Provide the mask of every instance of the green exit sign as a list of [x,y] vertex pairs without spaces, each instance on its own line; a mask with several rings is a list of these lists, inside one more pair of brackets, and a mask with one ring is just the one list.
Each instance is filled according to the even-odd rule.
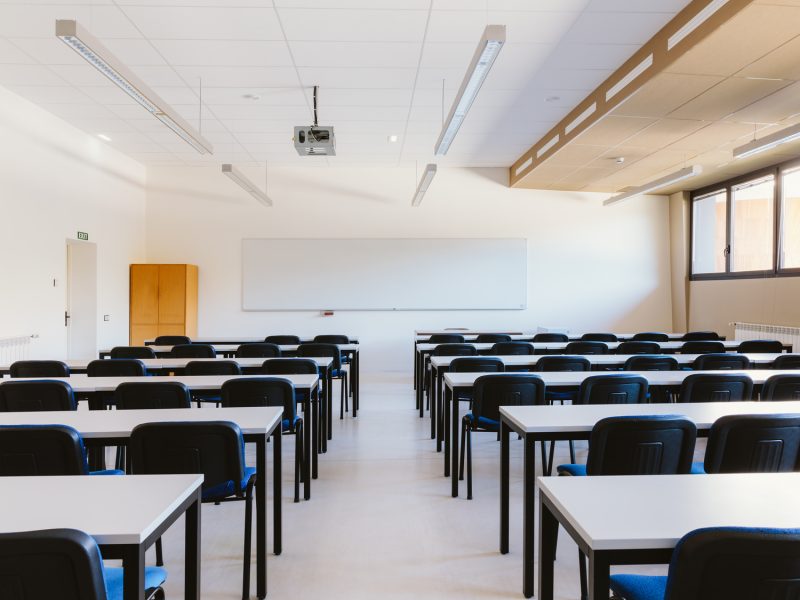
[[79,231],[77,233],[77,238],[80,240],[88,241],[89,238],[88,233]]

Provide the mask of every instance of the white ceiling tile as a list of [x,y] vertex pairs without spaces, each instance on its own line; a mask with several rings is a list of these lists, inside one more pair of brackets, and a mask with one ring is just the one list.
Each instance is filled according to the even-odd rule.
[[342,9],[370,9],[393,10],[427,10],[431,0],[348,0],[333,2],[330,0],[275,0],[275,6],[281,8],[303,8],[324,9],[334,7]]
[[[304,101],[303,90],[295,83],[294,87],[278,88],[256,87],[208,87],[204,81],[203,92],[203,101],[212,104],[229,104],[283,106],[291,106],[302,105]],[[326,102],[330,95],[330,91],[326,91]],[[244,97],[248,95],[254,95],[259,98]]]
[[[321,105],[328,106],[407,106],[411,103],[412,89],[348,89],[326,88],[319,91],[319,101]],[[305,93],[310,104],[314,94],[311,89],[306,89]]]
[[43,103],[39,105],[46,110],[58,116],[71,122],[72,118],[84,119],[89,118],[113,119],[115,116],[109,109],[96,103],[88,102],[85,104],[49,104]]
[[[364,68],[331,67],[327,68],[298,68],[304,86],[320,85],[323,89],[327,87],[336,88],[369,88],[376,89],[413,87],[416,68]],[[439,78],[439,89],[441,86],[441,78]]]
[[290,126],[284,120],[264,119],[230,119],[226,121],[231,132],[235,134],[238,139],[243,134],[255,136],[266,133],[285,133],[289,130],[289,136],[291,136]]
[[237,6],[195,7],[162,6],[153,5],[149,6],[125,6],[124,11],[147,38],[152,39],[215,40],[283,40],[284,38],[274,11],[271,7],[251,8]]
[[434,0],[433,4],[434,10],[471,10],[485,13],[486,9],[500,11],[516,11],[549,12],[559,11],[564,12],[578,12],[584,9],[590,0],[538,0],[534,1],[528,0]]
[[31,64],[37,62],[24,52],[16,45],[11,42],[11,41],[0,38],[0,64]]
[[584,12],[579,16],[570,30],[567,41],[571,43],[587,43],[644,44],[660,29],[669,21],[671,16],[667,14],[648,12],[622,12],[594,13]]
[[65,82],[52,71],[46,67],[38,65],[30,65],[0,64],[0,85],[39,85],[54,86],[63,85]]
[[285,125],[281,123],[279,131],[265,132],[257,132],[250,130],[243,132],[235,133],[235,140],[243,145],[263,143],[276,144],[284,144],[287,140],[291,141],[293,134],[293,128]]
[[165,60],[153,46],[150,42],[140,39],[108,39],[103,41],[116,58],[128,67],[133,67],[144,66],[162,66],[166,64]]
[[297,67],[346,67],[367,68],[382,67],[405,68],[417,68],[422,43],[395,42],[389,43],[319,42],[290,42],[291,48]]
[[264,41],[229,41],[207,40],[153,40],[153,44],[168,62],[172,65],[205,66],[291,66],[291,58],[284,42]]
[[48,38],[10,38],[13,43],[23,51],[32,57],[38,62],[49,65],[87,65],[86,61],[74,51],[64,43],[54,36]]
[[180,86],[178,87],[162,87],[154,88],[153,91],[165,101],[170,104],[199,104],[200,101],[197,88],[193,89],[187,86]]
[[121,133],[135,132],[136,130],[130,122],[121,119],[81,118],[73,118],[72,124],[85,131],[96,133],[105,133],[111,135]]
[[319,108],[320,120],[333,125],[339,120],[353,120],[360,119],[366,121],[384,121],[403,120],[407,117],[409,110],[407,106],[333,106],[325,108],[324,106]]
[[286,8],[278,10],[288,40],[306,41],[411,42],[421,42],[425,32],[428,10],[404,10],[290,9]]
[[563,69],[603,69],[610,65],[621,65],[627,60],[639,49],[640,45],[632,44],[563,44],[548,63],[548,68]]
[[[110,113],[119,118],[125,119],[136,120],[144,119],[148,116],[157,123],[162,123],[150,114],[145,108],[132,100],[117,104],[105,103],[101,103],[106,107]],[[87,94],[91,92],[85,87]],[[164,127],[163,122],[160,126]]]
[[106,105],[124,105],[135,106],[141,109],[140,105],[118,87],[108,82],[108,85],[100,86],[85,86],[79,87],[84,95],[101,104]]
[[174,69],[187,81],[196,81],[201,78],[205,87],[231,87],[242,88],[251,86],[255,88],[270,87],[292,87],[298,85],[297,73],[293,67],[218,66],[203,65],[199,66],[179,66]]
[[24,86],[12,85],[7,87],[15,93],[26,98],[30,101],[39,104],[49,103],[56,104],[85,104],[91,100],[77,89],[71,86],[66,85],[56,86]]
[[632,11],[639,12],[658,12],[672,14],[676,13],[681,10],[689,3],[688,0],[639,0],[632,6],[631,0],[590,0],[586,9],[589,12],[628,12]]
[[[297,121],[296,125],[310,118],[310,114],[308,110],[305,106],[291,106],[237,105],[214,105],[212,108],[215,116],[219,119],[225,120],[230,118],[247,119],[284,119],[291,123]],[[192,107],[188,110],[194,110],[196,115],[196,107]],[[175,107],[180,110],[184,107]]]
[[31,5],[24,3],[22,4],[0,4],[0,37],[31,38],[53,38],[55,31],[55,20],[60,19],[74,19],[98,38],[140,37],[137,31],[115,5],[66,4]]

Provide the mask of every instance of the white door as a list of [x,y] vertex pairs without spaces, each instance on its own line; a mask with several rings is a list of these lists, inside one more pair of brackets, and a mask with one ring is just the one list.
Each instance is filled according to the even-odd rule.
[[69,359],[92,359],[97,357],[97,249],[95,244],[83,241],[67,240],[67,267],[66,304],[64,321],[67,332],[67,354]]

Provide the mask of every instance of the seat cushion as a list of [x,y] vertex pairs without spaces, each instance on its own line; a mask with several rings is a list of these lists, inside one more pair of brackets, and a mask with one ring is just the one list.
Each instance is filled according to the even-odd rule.
[[690,474],[706,474],[706,472],[704,468],[704,462],[694,462],[691,467]]
[[[282,422],[282,430],[285,431],[290,431],[292,428],[289,419],[283,419]],[[296,426],[298,422],[298,421],[302,420],[302,417],[298,416],[296,416],[294,420],[294,425]]]
[[[105,584],[107,600],[123,600],[123,568],[117,567],[110,567],[104,569]],[[161,587],[167,578],[167,571],[159,567],[148,567],[145,567],[145,590],[153,590]]]
[[116,469],[104,469],[106,470],[93,471],[88,474],[92,476],[121,475],[125,475],[124,471]]
[[587,470],[586,465],[578,464],[565,464],[557,466],[557,471],[559,475],[583,476],[587,476]]
[[[210,501],[227,498],[236,494],[236,486],[234,480],[230,480],[205,489],[202,493],[202,497],[203,501]],[[242,490],[244,490],[250,480],[256,473],[256,469],[252,467],[245,467],[244,472],[244,476],[241,483]]]
[[476,428],[491,431],[497,431],[499,428],[499,421],[494,420],[484,417],[477,417],[477,425],[475,422],[475,417],[472,413],[468,413],[464,416],[472,423],[473,428]]
[[667,576],[651,576],[624,574],[610,576],[610,587],[614,594],[628,600],[664,600],[667,581]]

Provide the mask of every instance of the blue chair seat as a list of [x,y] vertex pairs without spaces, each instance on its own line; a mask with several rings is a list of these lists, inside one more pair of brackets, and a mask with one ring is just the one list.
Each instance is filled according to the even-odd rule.
[[331,377],[334,378],[338,378],[343,376],[346,372],[345,370],[341,369],[331,369]]
[[559,475],[566,474],[564,475],[579,476],[587,476],[587,469],[586,465],[578,464],[565,464],[557,466],[557,471]]
[[[498,421],[484,417],[478,417],[477,424],[478,427],[489,431],[499,431],[499,421]],[[475,418],[472,413],[468,413],[464,416],[469,420],[474,422]]]
[[[106,588],[107,600],[123,600],[123,568],[119,567],[104,568],[105,588]],[[167,578],[167,571],[159,567],[151,567],[145,567],[145,589],[154,589],[162,586]]]
[[105,470],[93,471],[88,474],[94,476],[105,476],[110,475],[117,476],[125,474],[123,470],[111,469],[107,469]]
[[[236,491],[236,486],[234,480],[230,480],[211,487],[203,491],[202,496],[203,501],[207,501],[220,500],[235,495]],[[252,477],[256,476],[256,469],[252,467],[245,467],[244,472],[244,476],[241,483],[241,488],[244,489]]]
[[706,474],[706,472],[704,468],[704,462],[694,462],[691,467],[690,474]]
[[663,600],[665,595],[667,580],[667,576],[651,576],[624,574],[610,576],[610,587],[616,596],[620,596],[626,600]]
[[[292,427],[290,423],[290,419],[283,419],[282,422],[282,430],[284,431],[288,431],[292,429]],[[294,419],[294,425],[296,426],[297,422],[301,420],[301,416],[296,416]]]

